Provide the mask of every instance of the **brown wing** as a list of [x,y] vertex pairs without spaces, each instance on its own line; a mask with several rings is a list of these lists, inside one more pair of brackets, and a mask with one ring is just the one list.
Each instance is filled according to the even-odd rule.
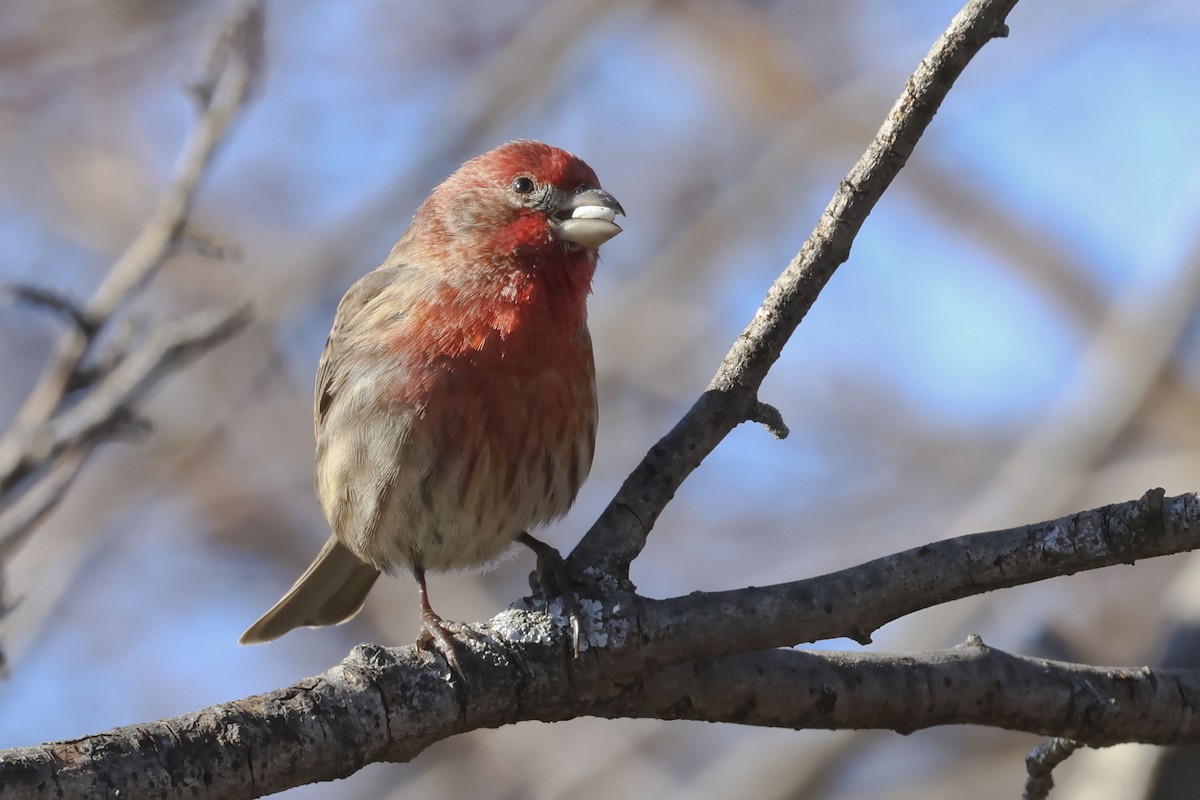
[[[386,287],[398,280],[399,273],[407,267],[382,267],[365,275],[353,284],[339,303],[327,342],[317,368],[314,403],[314,423],[318,438],[330,406],[346,379],[345,370],[337,368],[344,365],[345,359],[341,358],[347,346],[347,341],[363,327],[367,317],[366,308],[377,299]],[[403,314],[403,309],[395,309],[393,314]]]
[[318,371],[315,397],[316,493],[336,538],[360,559],[388,571],[398,558],[384,554],[386,542],[380,542],[376,534],[382,514],[404,466],[409,481],[418,481],[428,470],[429,454],[405,441],[413,422],[404,415],[415,416],[420,410],[381,406],[381,392],[386,396],[388,382],[402,381],[405,366],[379,346],[381,337],[392,336],[407,314],[418,281],[402,274],[413,267],[387,266],[366,275],[352,286],[340,303]]

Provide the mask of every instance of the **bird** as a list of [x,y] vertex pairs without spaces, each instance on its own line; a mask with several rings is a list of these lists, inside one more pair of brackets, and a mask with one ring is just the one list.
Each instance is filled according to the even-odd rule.
[[332,535],[291,589],[240,636],[243,644],[269,642],[297,627],[333,625],[354,617],[380,574],[407,571],[416,579],[420,611],[419,647],[440,653],[456,676],[464,676],[451,631],[430,603],[426,574],[490,564],[518,541],[533,549],[540,565],[559,559],[557,550],[530,535],[528,530],[562,517],[573,503],[592,465],[598,418],[593,349],[587,322],[587,305],[601,245],[622,231],[614,219],[625,210],[600,184],[595,172],[578,156],[535,140],[513,140],[467,161],[429,194],[381,266],[359,278],[340,300],[317,372],[314,403],[316,492]]

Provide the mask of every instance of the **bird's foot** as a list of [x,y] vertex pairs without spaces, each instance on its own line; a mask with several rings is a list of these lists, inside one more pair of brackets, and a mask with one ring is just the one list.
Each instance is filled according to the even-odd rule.
[[470,683],[463,668],[456,649],[456,640],[450,629],[451,625],[461,629],[465,627],[454,623],[448,623],[433,611],[424,611],[420,616],[421,629],[416,642],[417,648],[431,652],[436,652],[445,660],[453,675],[464,687]]
[[573,581],[572,574],[561,555],[555,548],[531,536],[524,532],[518,539],[535,553],[537,561],[536,570],[530,574],[530,589],[544,599],[548,606],[552,598],[557,597],[561,599],[571,628],[573,654],[578,659],[582,613],[576,596],[572,587]]

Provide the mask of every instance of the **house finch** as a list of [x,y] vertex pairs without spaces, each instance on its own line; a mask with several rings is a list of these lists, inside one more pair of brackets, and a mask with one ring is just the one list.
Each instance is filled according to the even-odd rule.
[[427,198],[384,263],[354,283],[340,302],[318,370],[315,395],[316,489],[333,533],[316,558],[287,594],[242,635],[241,643],[269,642],[296,627],[336,624],[356,615],[378,575],[406,567],[417,579],[421,611],[420,646],[434,645],[458,675],[462,674],[446,624],[431,610],[425,572],[487,564],[519,539],[543,557],[554,550],[528,535],[527,528],[559,518],[569,509],[592,463],[597,418],[594,367],[585,309],[600,245],[621,231],[614,216],[624,211],[614,197],[601,189],[594,171],[574,155],[535,141],[513,141],[466,162]]

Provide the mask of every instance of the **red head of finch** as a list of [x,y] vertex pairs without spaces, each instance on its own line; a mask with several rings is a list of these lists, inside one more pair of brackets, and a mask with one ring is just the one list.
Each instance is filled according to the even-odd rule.
[[600,245],[621,231],[613,221],[622,206],[601,188],[594,172],[578,157],[539,142],[514,140],[467,162],[431,193],[383,264],[354,283],[340,303],[318,371],[315,404],[317,493],[334,534],[292,589],[242,636],[242,643],[269,641],[298,626],[336,624],[356,614],[379,573],[409,569],[419,580],[425,636],[443,644],[447,639],[425,593],[425,572],[483,564],[497,557],[529,528],[560,517],[569,509],[591,465],[597,420],[594,367],[585,309]]

